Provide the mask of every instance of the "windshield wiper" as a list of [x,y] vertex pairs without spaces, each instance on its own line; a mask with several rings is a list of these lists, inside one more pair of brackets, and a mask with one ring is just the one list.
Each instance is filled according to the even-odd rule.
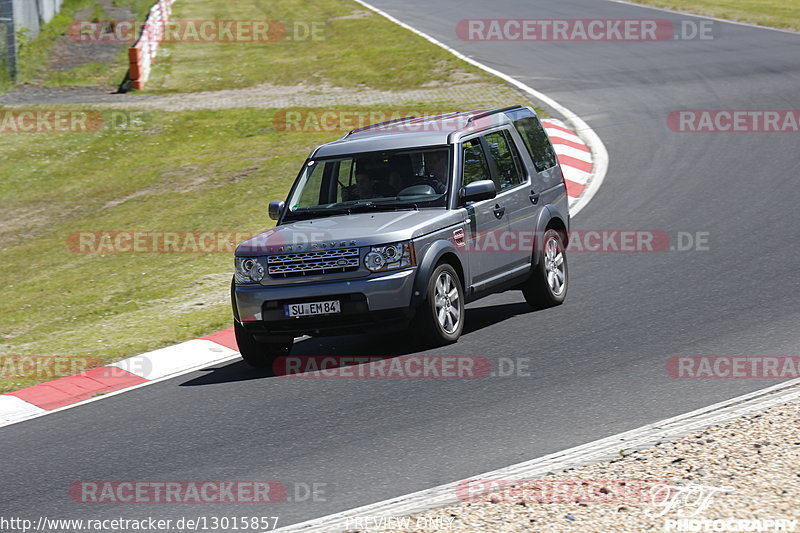
[[348,215],[360,212],[378,211],[413,210],[419,210],[417,203],[397,205],[393,205],[389,203],[378,203],[370,201],[356,201],[350,205],[336,205],[334,204],[327,207],[322,207],[304,208],[287,214],[287,220],[294,220],[318,216],[321,215],[327,216],[336,215]]
[[365,202],[360,202],[348,207],[352,212],[363,211],[380,210],[383,206],[374,202],[370,201],[363,201]]
[[357,204],[351,207],[351,212],[366,211],[388,211],[411,210],[419,211],[419,207],[416,202],[410,203],[393,204],[388,202],[384,203],[366,202],[367,203]]
[[324,215],[328,216],[333,215],[346,215],[351,213],[351,209],[349,207],[339,208],[335,209],[329,208],[304,208],[301,210],[287,212],[286,219],[294,220],[318,216],[319,215]]

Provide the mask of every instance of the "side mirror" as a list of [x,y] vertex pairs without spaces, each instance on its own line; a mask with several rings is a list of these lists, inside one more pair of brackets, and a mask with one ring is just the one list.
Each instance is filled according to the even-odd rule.
[[280,200],[278,200],[269,202],[268,211],[270,219],[275,220],[279,219],[283,210],[285,206],[285,202]]
[[473,202],[495,198],[497,194],[496,184],[491,180],[479,180],[468,184],[461,189],[460,196],[463,202]]

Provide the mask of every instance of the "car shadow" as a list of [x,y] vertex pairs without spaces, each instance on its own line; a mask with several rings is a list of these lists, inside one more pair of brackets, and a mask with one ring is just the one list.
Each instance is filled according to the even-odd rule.
[[[335,337],[309,338],[295,343],[290,356],[310,357],[331,356],[342,356],[355,357],[362,356],[391,358],[405,355],[435,351],[420,346],[408,332],[399,331],[381,334],[351,335]],[[207,373],[182,383],[179,386],[198,386],[255,380],[283,376],[285,372],[275,372],[274,368],[262,369],[255,369],[241,360],[218,364],[199,370]],[[523,302],[516,303],[491,305],[466,309],[465,326],[462,335],[467,335],[520,315],[534,312],[527,304]]]
[[490,305],[480,307],[468,308],[466,311],[466,317],[462,336],[478,331],[520,315],[533,313],[535,312],[526,302],[518,302],[514,303]]

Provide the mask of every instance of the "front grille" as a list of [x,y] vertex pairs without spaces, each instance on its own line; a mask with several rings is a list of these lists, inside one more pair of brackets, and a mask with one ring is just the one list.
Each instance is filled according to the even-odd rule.
[[360,262],[359,248],[349,248],[345,249],[326,250],[311,252],[272,255],[267,258],[269,276],[275,278],[285,278],[350,272],[358,270]]

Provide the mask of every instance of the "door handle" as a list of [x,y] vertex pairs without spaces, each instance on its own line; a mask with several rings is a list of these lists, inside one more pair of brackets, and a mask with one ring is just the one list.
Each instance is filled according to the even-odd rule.
[[529,198],[532,204],[536,205],[538,202],[540,196],[539,193],[534,192],[536,191],[531,190],[531,194],[530,192]]
[[503,216],[505,211],[505,207],[502,207],[498,204],[496,204],[493,210],[494,214],[497,219],[501,219]]

